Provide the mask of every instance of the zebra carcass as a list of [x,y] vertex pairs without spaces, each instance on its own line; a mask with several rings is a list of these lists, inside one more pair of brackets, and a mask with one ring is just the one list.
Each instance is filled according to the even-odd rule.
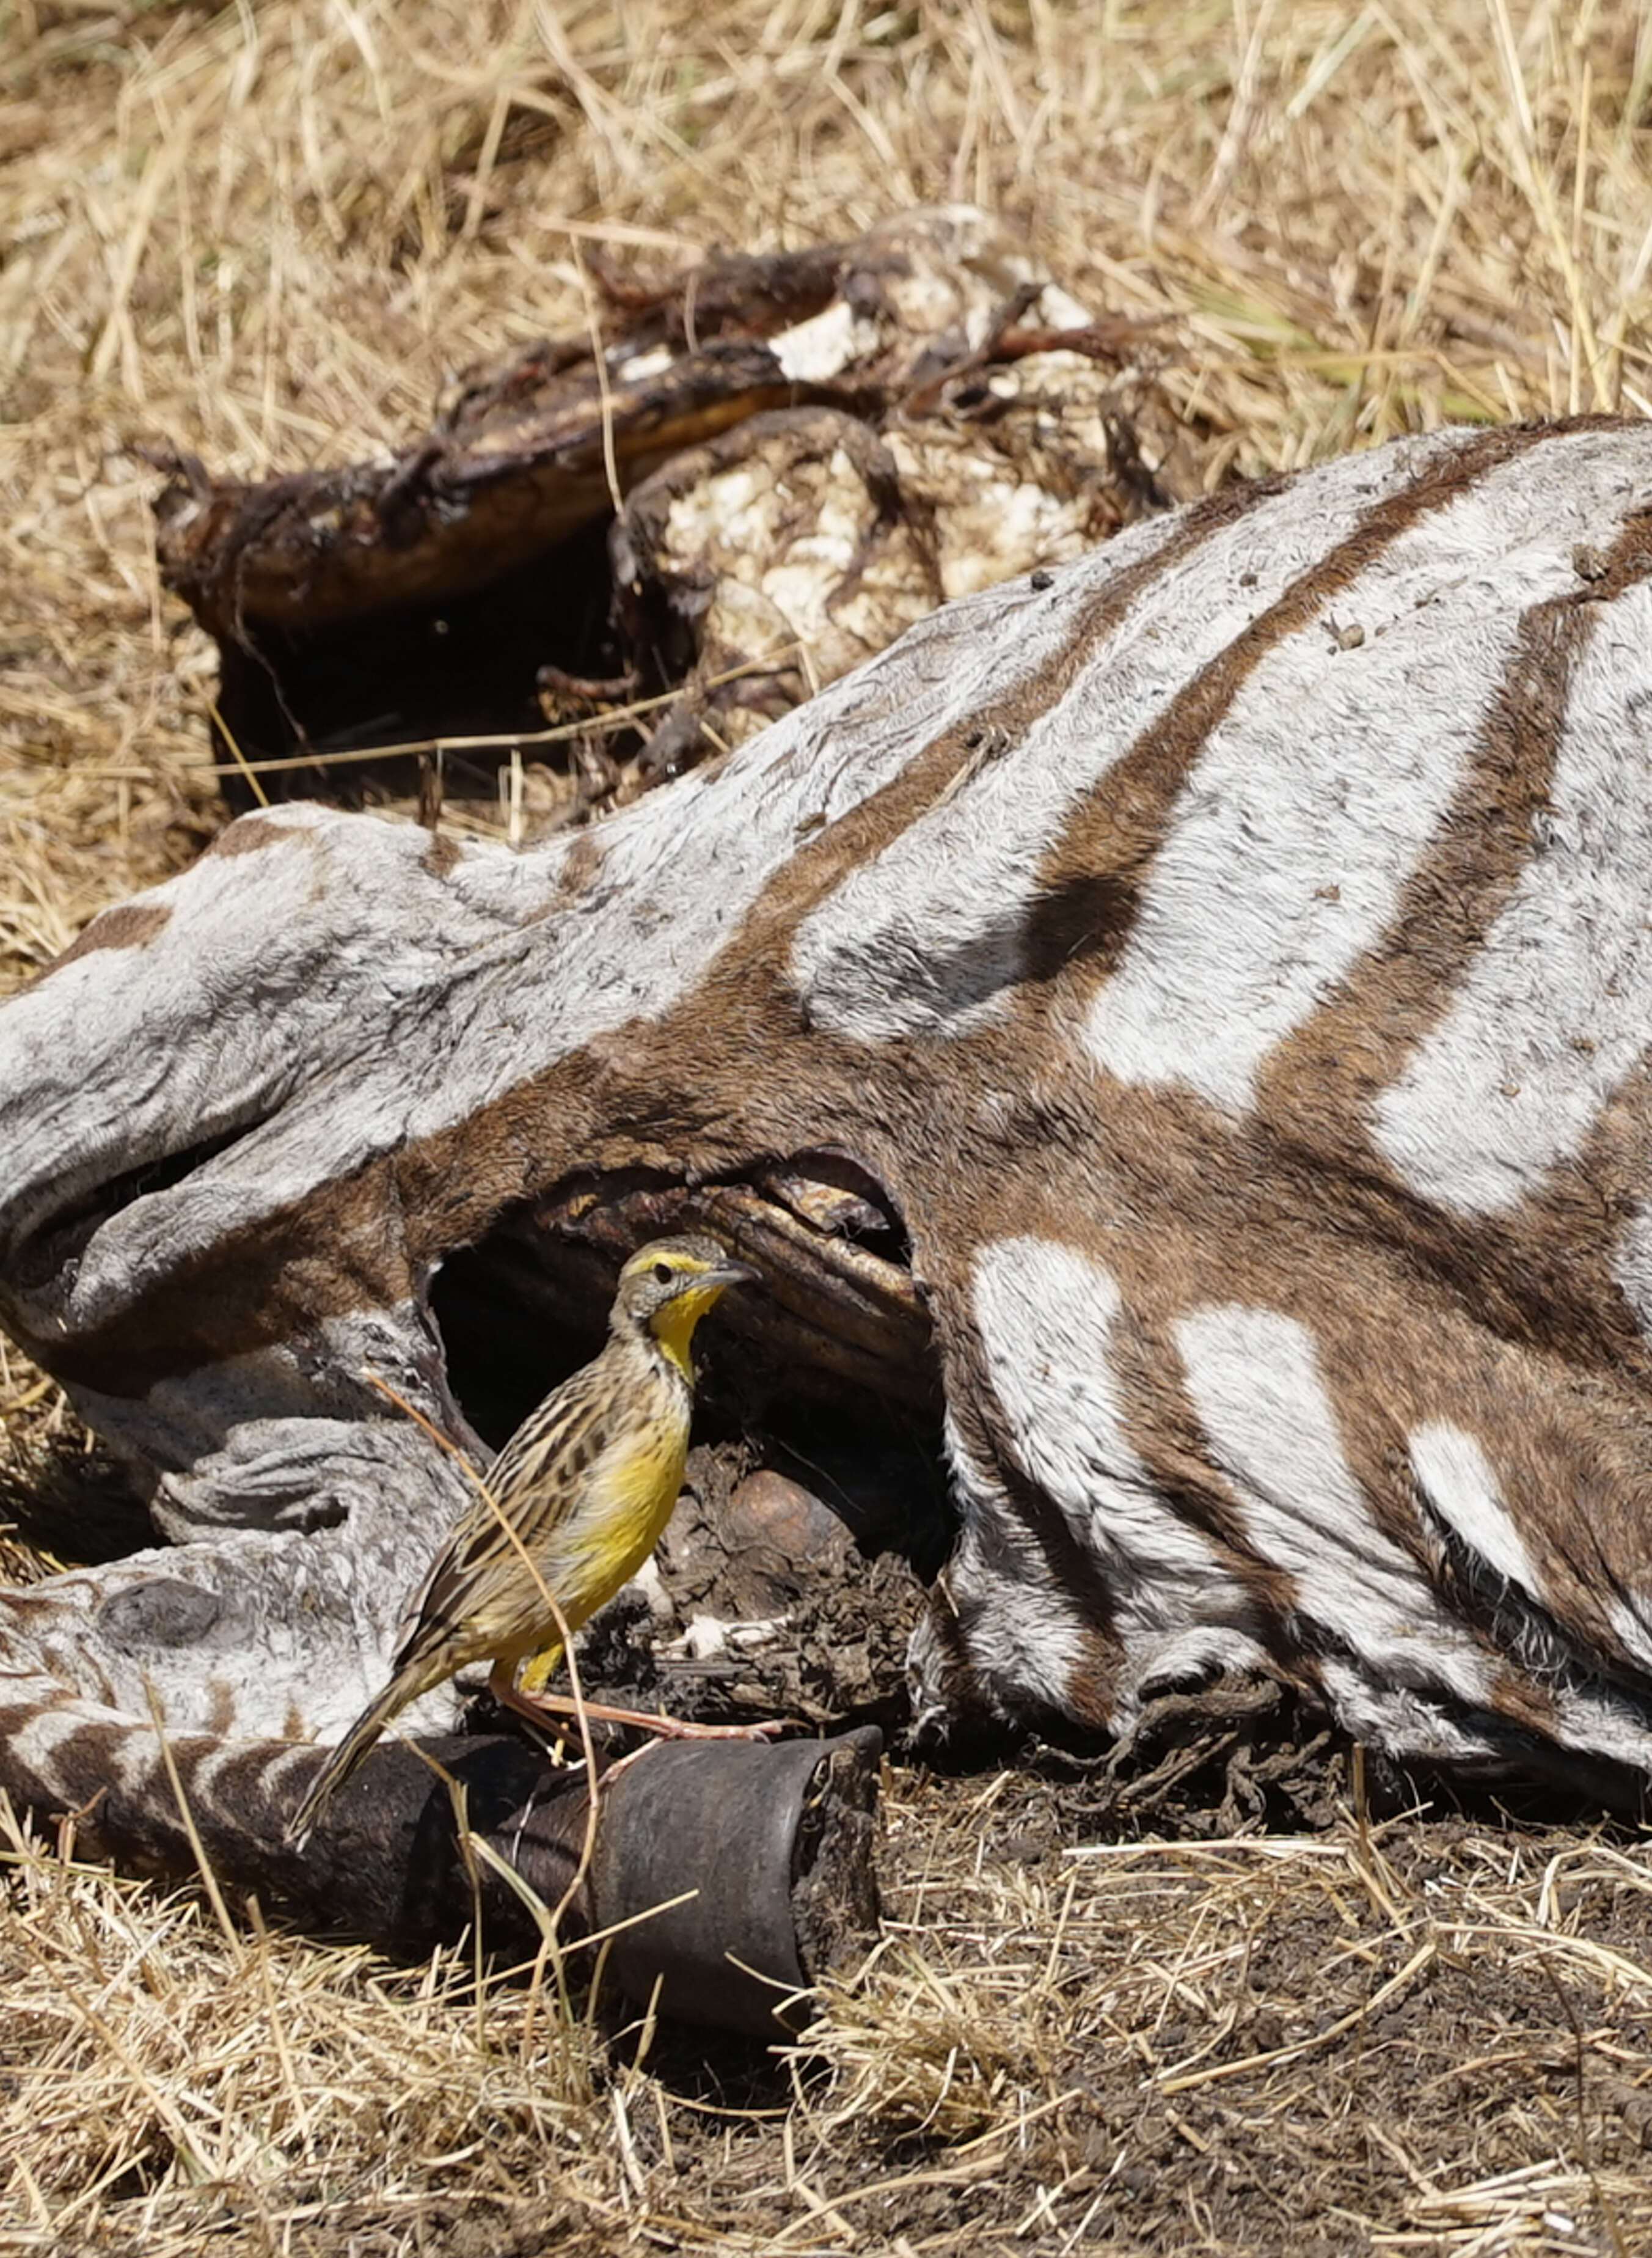
[[[302,805],[245,818],[188,874],[103,918],[0,1019],[0,1312],[143,1480],[172,1550],[9,1599],[1,1781],[47,1803],[94,1711],[194,1735],[213,1823],[256,1832],[380,1677],[403,1598],[467,1496],[463,1469],[383,1388],[457,1443],[473,1443],[441,1321],[443,1265],[467,1264],[471,1367],[516,1355],[536,1312],[602,1295],[618,1249],[669,1222],[719,1228],[767,1281],[748,1300],[761,1353],[847,1423],[895,1403],[939,1423],[957,1526],[911,1657],[919,1709],[938,1723],[969,1707],[1123,1732],[1156,1693],[1262,1667],[1311,1687],[1357,1736],[1401,1760],[1652,1773],[1652,1164],[1646,1060],[1652,959],[1652,427],[1601,422],[1424,437],[1237,491],[1131,529],[1085,560],[954,603],[731,756],[591,827],[520,855]],[[237,1756],[237,1802],[209,1794],[213,1749]]]

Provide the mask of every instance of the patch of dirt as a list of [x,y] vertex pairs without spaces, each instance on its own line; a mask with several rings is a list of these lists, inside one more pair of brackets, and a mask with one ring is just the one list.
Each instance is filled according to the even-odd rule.
[[765,1642],[691,1665],[664,1645],[650,1673],[638,1665],[647,1609],[610,1614],[585,1658],[606,1693],[623,1682],[683,1715],[788,1708],[819,1727],[873,1715],[891,1734],[881,1867],[885,1935],[865,1969],[827,1991],[822,2019],[785,2054],[661,2028],[646,2056],[668,2127],[633,2126],[648,2184],[690,2191],[695,2233],[738,2248],[965,2250],[989,2258],[1182,2253],[1237,2258],[1348,2258],[1351,2253],[1622,2253],[1652,2245],[1652,1871],[1640,1828],[1552,1788],[1453,1786],[1377,1765],[1289,1686],[1257,1679],[1164,1698],[1119,1745],[984,1732],[915,1757],[894,1686],[922,1586],[901,1561],[863,1559],[841,1523],[790,1480],[704,1452],[664,1569],[656,1633],[698,1613],[774,1606],[784,1619]]
[[[1312,1833],[1210,1838],[1208,1807],[1186,1807],[1190,1828],[1127,1843],[1096,1826],[1095,1768],[1042,1748],[989,1779],[912,1770],[892,1774],[884,1876],[889,1939],[879,1963],[791,2063],[820,2101],[806,2154],[794,2134],[791,2168],[807,2198],[777,2200],[773,2124],[717,2121],[677,2141],[678,2163],[715,2148],[718,2186],[767,2208],[766,2232],[797,2240],[805,2203],[824,2247],[968,2247],[972,2252],[1286,2254],[1637,2249],[1652,2229],[1652,1900],[1630,1831],[1518,1820],[1496,1807],[1430,1807],[1385,1821],[1355,1819],[1344,1800],[1352,1752],[1286,1733],[1269,1755],[1301,1809],[1323,1814]],[[654,2071],[684,2100],[705,2107],[707,2071],[671,2042],[653,2055]],[[787,2081],[778,2066],[722,2105],[783,2110]],[[1523,1891],[1536,1919],[1516,1921],[1509,1899]],[[856,2092],[857,2062],[879,2089]]]

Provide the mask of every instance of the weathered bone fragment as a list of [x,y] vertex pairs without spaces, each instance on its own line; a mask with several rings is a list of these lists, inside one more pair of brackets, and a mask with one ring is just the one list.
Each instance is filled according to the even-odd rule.
[[[192,871],[106,919],[0,1016],[0,1313],[147,1483],[174,1550],[9,1597],[0,1623],[8,1669],[49,1685],[0,1753],[89,1700],[134,1715],[152,1678],[174,1730],[235,1741],[334,1734],[381,1670],[399,1604],[458,1507],[462,1477],[371,1383],[381,1377],[456,1439],[470,1441],[471,1373],[517,1358],[546,1310],[600,1308],[614,1245],[678,1223],[714,1223],[765,1268],[792,1374],[847,1422],[940,1406],[961,1527],[915,1658],[921,1702],[943,1722],[968,1703],[1123,1730],[1159,1691],[1261,1664],[1322,1694],[1349,1729],[1402,1760],[1652,1771],[1652,1246],[1646,1035],[1652,1008],[1652,427],[1610,421],[1414,439],[1137,526],[1081,564],[960,600],[729,758],[521,856],[302,806],[237,824]],[[162,1578],[206,1594],[138,1601],[138,1632],[106,1601]]]
[[[715,258],[651,293],[612,279],[601,369],[586,336],[540,344],[457,384],[430,426],[386,459],[290,474],[249,486],[177,460],[160,510],[161,570],[219,643],[222,756],[273,762],[262,786],[273,798],[358,795],[368,749],[437,737],[466,741],[445,751],[440,787],[451,799],[493,792],[493,755],[469,741],[590,720],[573,776],[559,775],[560,813],[615,798],[746,735],[883,648],[942,600],[1080,553],[1124,524],[1197,489],[1179,422],[1154,379],[1152,325],[1093,321],[989,215],[962,206],[899,214],[857,241],[764,259]],[[640,767],[637,732],[606,714],[649,694]]]

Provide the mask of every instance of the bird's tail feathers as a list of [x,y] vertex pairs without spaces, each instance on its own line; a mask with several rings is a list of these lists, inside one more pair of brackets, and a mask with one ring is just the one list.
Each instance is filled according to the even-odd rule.
[[301,1850],[336,1793],[356,1771],[396,1712],[424,1690],[431,1681],[421,1669],[403,1669],[357,1719],[316,1778],[285,1830],[288,1845]]

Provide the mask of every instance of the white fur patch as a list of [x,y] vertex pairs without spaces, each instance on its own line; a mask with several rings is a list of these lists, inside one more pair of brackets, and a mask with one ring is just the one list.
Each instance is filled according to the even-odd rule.
[[[1036,1541],[1014,1511],[999,1484],[968,1456],[949,1414],[944,1434],[963,1520],[960,1538],[947,1569],[948,1584],[968,1630],[969,1657],[974,1674],[986,1699],[1005,1712],[1036,1704],[1059,1713],[1070,1711],[1074,1680],[1091,1655],[1088,1629],[1072,1594],[1057,1583]],[[914,1644],[913,1663],[921,1670],[925,1665],[919,1642]]]
[[[1066,692],[1025,733],[855,871],[798,927],[792,954],[792,975],[815,1019],[859,1040],[879,1040],[910,1033],[961,1033],[998,1007],[1021,970],[1025,923],[1036,901],[1040,864],[1057,844],[1075,803],[1123,759],[1173,698],[1386,496],[1409,485],[1430,460],[1462,444],[1460,435],[1443,435],[1392,451],[1344,460],[1258,504],[1166,568],[1112,632],[1087,650],[1068,653],[1073,621],[1121,571],[1161,547],[1177,528],[1173,519],[1137,528],[1058,577],[1042,610],[1023,621],[1012,673],[995,668],[992,694],[1028,676],[1027,657],[1052,670],[1074,655],[1080,662]],[[1310,749],[1298,748],[1299,785],[1307,776]]]
[[1117,1281],[1104,1267],[1074,1246],[1028,1235],[991,1243],[975,1257],[972,1303],[990,1379],[1019,1465],[1059,1505],[1076,1537],[1100,1550],[1124,1544],[1155,1566],[1182,1570],[1209,1564],[1209,1547],[1153,1496],[1147,1471],[1127,1438],[1113,1366],[1114,1333],[1124,1308]]
[[967,1544],[954,1556],[954,1587],[970,1602],[969,1651],[975,1679],[993,1705],[1007,1714],[1034,1706],[1059,1715],[1072,1714],[1074,1685],[1089,1657],[1087,1627],[1071,1597],[1053,1583],[1038,1579],[1005,1576],[997,1567],[982,1573]]
[[[1549,805],[1535,824],[1532,856],[1443,1017],[1373,1110],[1373,1140],[1413,1189],[1455,1211],[1479,1216],[1504,1211],[1540,1187],[1550,1169],[1581,1148],[1606,1100],[1645,1053],[1652,1014],[1652,587],[1639,584],[1597,611],[1591,637],[1574,670]],[[1626,1252],[1637,1291],[1642,1291],[1644,1249],[1632,1241]]]
[[[1613,530],[1622,500],[1620,459],[1593,434],[1556,445],[1556,476],[1535,481],[1528,458],[1520,456],[1400,536],[1317,619],[1263,657],[1212,735],[1175,807],[1122,961],[1093,1005],[1086,1033],[1097,1063],[1127,1083],[1189,1087],[1216,1103],[1243,1110],[1270,1050],[1304,1023],[1393,923],[1403,886],[1425,856],[1481,740],[1485,713],[1515,650],[1522,609],[1578,586],[1572,550],[1586,534]],[[1329,629],[1358,626],[1364,641],[1343,650]]]
[[1104,1267],[1074,1247],[1027,1235],[991,1244],[975,1258],[973,1280],[974,1309],[993,1390],[1007,1425],[1010,1447],[1025,1473],[1051,1498],[1104,1576],[1114,1610],[1113,1631],[1126,1651],[1120,1690],[1218,1664],[1234,1668],[1259,1656],[1246,1633],[1255,1620],[1248,1594],[1202,1531],[1165,1502],[1126,1434],[1114,1365],[1117,1333],[1124,1314],[1117,1283]]
[[1634,1599],[1613,1601],[1608,1606],[1607,1614],[1612,1630],[1625,1652],[1643,1669],[1652,1672],[1652,1595],[1637,1605]]
[[1331,1656],[1322,1660],[1319,1675],[1343,1728],[1357,1739],[1398,1757],[1449,1765],[1492,1762],[1500,1766],[1507,1763],[1507,1748],[1493,1730],[1478,1730],[1460,1713],[1413,1687],[1382,1684],[1340,1658]]
[[1613,1278],[1636,1319],[1642,1333],[1652,1339],[1652,1203],[1645,1203],[1634,1211],[1620,1233],[1611,1260]]
[[1379,1529],[1344,1451],[1309,1331],[1280,1312],[1234,1304],[1202,1308],[1176,1324],[1175,1332],[1191,1401],[1206,1433],[1212,1463],[1229,1479],[1258,1554],[1295,1579],[1300,1612],[1353,1652],[1373,1680],[1393,1688],[1440,1688],[1471,1703],[1488,1703],[1492,1673],[1487,1655],[1449,1615],[1414,1562]]
[[1652,1715],[1635,1697],[1612,1690],[1562,1689],[1554,1691],[1555,1737],[1562,1745],[1634,1768],[1643,1773],[1652,1772]]
[[1408,1437],[1408,1453],[1414,1479],[1429,1508],[1459,1540],[1505,1581],[1541,1600],[1543,1588],[1532,1558],[1499,1491],[1497,1481],[1478,1439],[1466,1430],[1444,1420],[1418,1425]]

